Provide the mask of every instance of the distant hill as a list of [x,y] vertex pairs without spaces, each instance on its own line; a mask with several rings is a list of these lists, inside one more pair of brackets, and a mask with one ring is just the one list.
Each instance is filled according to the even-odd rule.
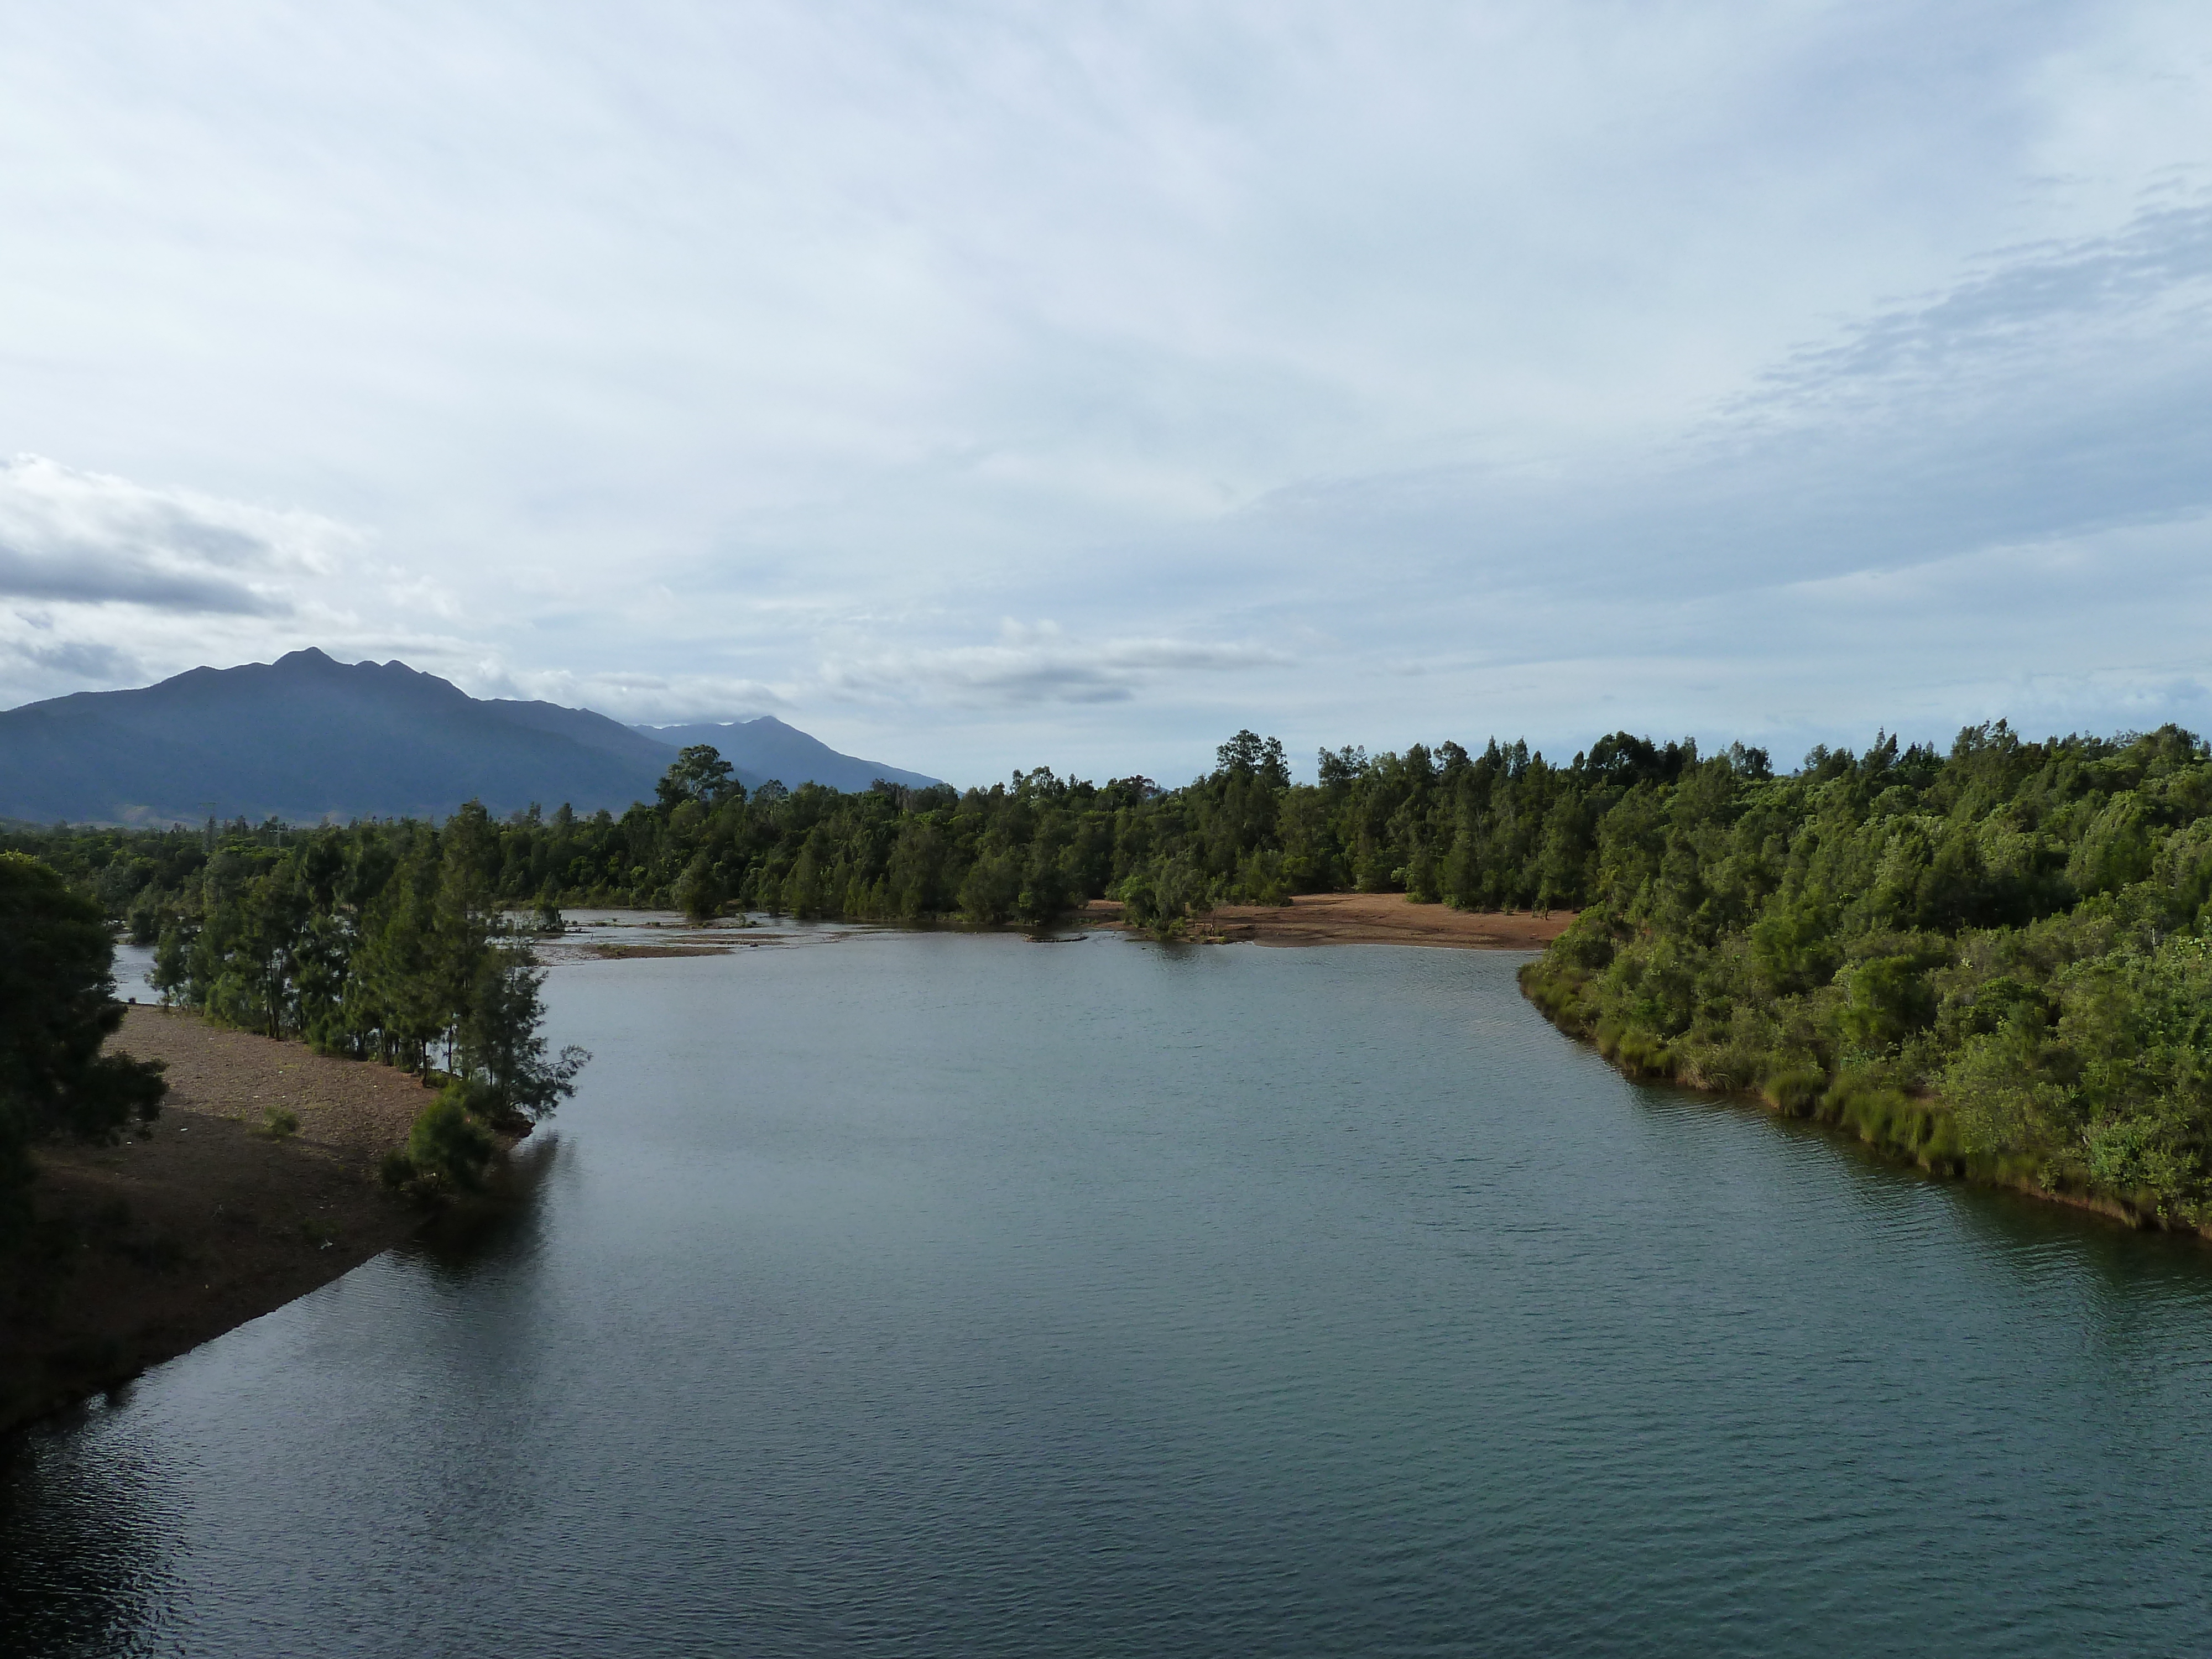
[[840,753],[811,736],[769,715],[742,722],[633,727],[634,731],[674,747],[708,744],[737,769],[741,779],[752,787],[752,775],[778,780],[791,788],[809,781],[848,793],[866,792],[878,779],[911,787],[926,787],[943,781],[933,777]]
[[[601,714],[540,702],[473,699],[447,681],[397,662],[343,665],[311,648],[267,664],[193,670],[145,689],[77,694],[0,712],[0,817],[37,821],[153,823],[273,815],[295,822],[370,816],[445,816],[474,798],[501,815],[537,801],[550,811],[566,801],[584,813],[649,799],[673,754],[666,744]],[[739,780],[752,787],[765,778],[738,761]]]

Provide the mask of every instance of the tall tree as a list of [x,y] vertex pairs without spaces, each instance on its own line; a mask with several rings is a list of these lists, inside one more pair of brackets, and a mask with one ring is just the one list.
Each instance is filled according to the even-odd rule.
[[27,1146],[59,1133],[94,1139],[111,1139],[132,1121],[151,1121],[166,1090],[159,1063],[101,1053],[103,1043],[120,1025],[125,1011],[113,999],[112,941],[98,903],[71,891],[56,871],[21,854],[0,853],[0,1229],[12,1230],[21,1219],[21,1194],[28,1175]]

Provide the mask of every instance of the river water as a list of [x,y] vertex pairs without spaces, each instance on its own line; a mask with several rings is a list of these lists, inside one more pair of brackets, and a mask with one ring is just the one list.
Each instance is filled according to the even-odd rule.
[[1284,951],[932,934],[823,934],[724,957],[580,963],[550,976],[551,1030],[596,1050],[578,1097],[532,1145],[529,1201],[468,1245],[391,1254],[0,1452],[0,1645],[21,1655],[2166,1655],[2212,1652],[2212,1250],[1882,1167],[1826,1135],[1620,1079],[1519,1000],[1511,956],[1376,947]]

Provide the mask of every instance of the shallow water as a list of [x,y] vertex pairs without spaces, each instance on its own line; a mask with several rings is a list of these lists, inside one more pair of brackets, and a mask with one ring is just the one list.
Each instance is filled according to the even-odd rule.
[[578,1097],[536,1144],[531,1202],[466,1249],[397,1253],[149,1375],[120,1398],[14,1442],[0,1470],[0,1631],[24,1654],[2176,1654],[2212,1648],[2212,1252],[2006,1196],[1931,1183],[1754,1113],[1628,1084],[1547,1026],[1516,995],[1513,957],[1379,947],[1279,951],[866,933],[702,957],[565,966],[550,981],[554,1035],[597,1051]]

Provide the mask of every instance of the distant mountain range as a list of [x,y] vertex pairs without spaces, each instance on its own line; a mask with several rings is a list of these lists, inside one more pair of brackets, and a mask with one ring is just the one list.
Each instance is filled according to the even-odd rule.
[[848,793],[864,792],[879,780],[913,787],[926,787],[940,781],[927,775],[838,753],[819,740],[769,715],[743,722],[632,727],[634,731],[674,746],[711,744],[748,781],[751,775],[776,779],[791,787],[808,780]]
[[473,699],[447,681],[397,662],[344,665],[310,648],[266,664],[196,669],[145,689],[75,694],[0,712],[0,817],[21,820],[151,823],[276,816],[293,822],[375,816],[443,817],[473,798],[501,815],[536,801],[550,811],[565,802],[583,813],[647,799],[681,744],[705,741],[721,750],[749,789],[774,776],[792,787],[809,780],[846,789],[865,789],[878,776],[918,787],[934,780],[847,757],[773,718],[719,726],[632,728],[597,713],[539,702]]

